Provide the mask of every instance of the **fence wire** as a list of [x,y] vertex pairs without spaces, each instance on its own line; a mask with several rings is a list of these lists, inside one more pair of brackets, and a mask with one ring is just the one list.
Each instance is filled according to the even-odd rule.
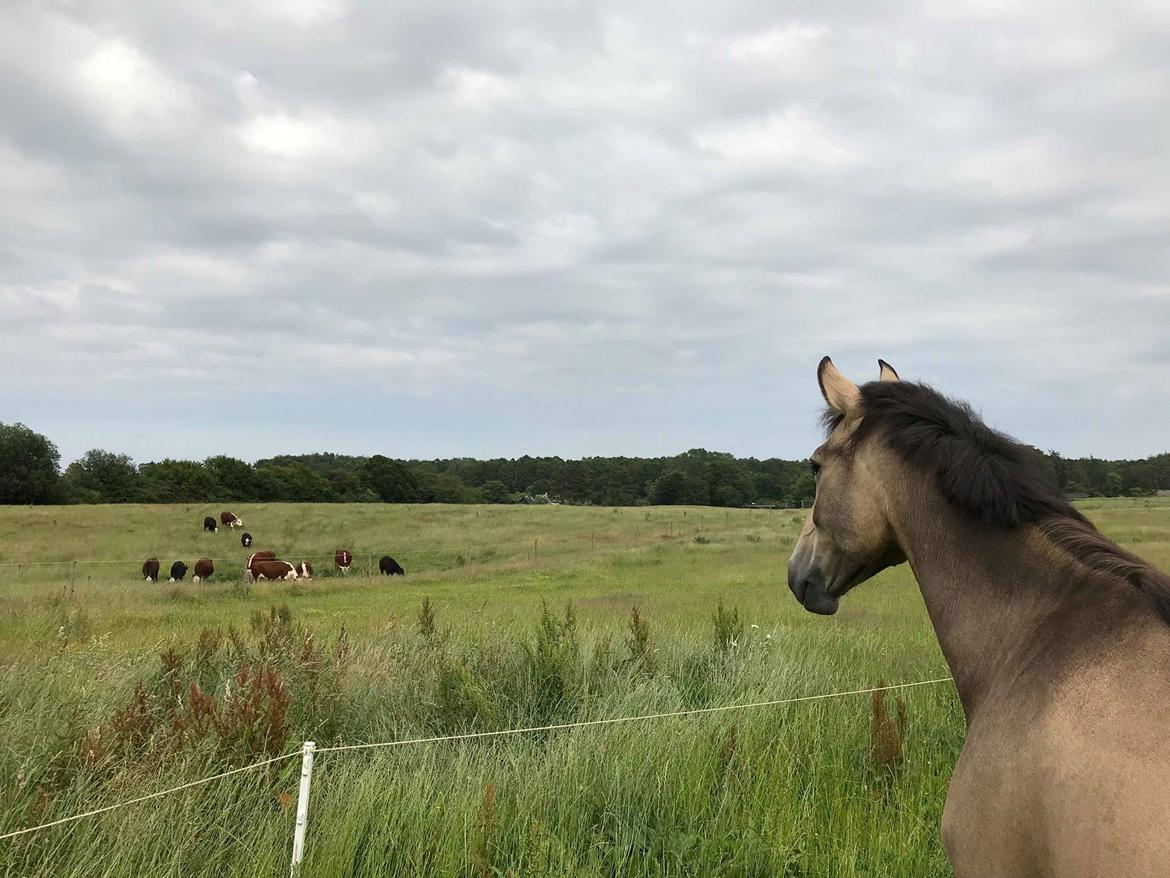
[[[954,677],[947,676],[927,680],[747,703],[629,716],[451,735],[316,748],[316,754],[489,738],[531,733],[603,726],[765,707],[778,706],[932,685],[952,681]],[[0,841],[105,813],[202,785],[231,776],[301,756],[303,751],[299,750],[262,761],[128,800],[44,823],[0,834]]]

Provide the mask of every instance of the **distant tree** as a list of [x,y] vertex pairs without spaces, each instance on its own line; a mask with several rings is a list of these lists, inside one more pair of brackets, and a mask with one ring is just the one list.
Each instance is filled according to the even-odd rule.
[[337,502],[349,503],[354,502],[380,502],[379,496],[371,489],[365,485],[356,473],[336,470],[328,474],[328,479]]
[[506,485],[501,481],[492,479],[484,483],[481,487],[482,498],[485,503],[498,504],[508,503],[510,499],[509,491]]
[[791,498],[795,504],[810,505],[815,498],[816,492],[816,482],[814,477],[811,472],[806,471],[797,478],[793,484]]
[[258,491],[261,499],[267,502],[332,502],[335,498],[331,485],[324,477],[314,472],[302,463],[293,463],[285,465],[267,462],[258,466],[255,471]]
[[751,474],[744,465],[728,455],[709,461],[707,465],[707,478],[710,504],[717,506],[743,506],[755,499],[755,484]]
[[650,502],[655,505],[705,505],[708,501],[708,489],[704,480],[697,476],[678,470],[672,470],[665,473],[653,482],[650,493]]
[[419,499],[425,503],[478,503],[484,498],[479,490],[463,483],[462,479],[452,473],[435,473],[417,472],[419,489]]
[[1104,481],[1104,496],[1113,497],[1121,496],[1123,492],[1123,482],[1120,474],[1115,471],[1109,471],[1106,475]]
[[257,479],[254,467],[247,462],[225,455],[216,455],[206,459],[203,465],[215,484],[215,499],[226,501],[237,501],[244,502],[264,499],[257,494]]
[[372,490],[384,503],[407,503],[419,501],[419,485],[413,474],[399,462],[380,455],[373,455],[360,467],[359,475],[364,485]]
[[150,503],[183,503],[206,502],[214,499],[217,488],[216,482],[208,470],[199,462],[166,459],[160,462],[145,463],[139,466],[141,493],[144,501]]
[[65,472],[64,481],[68,494],[77,502],[110,503],[137,502],[141,497],[138,469],[128,455],[96,449],[91,449],[81,458],[69,465]]
[[19,423],[9,425],[0,423],[0,504],[13,504],[50,503],[60,499],[60,456],[56,446],[44,436]]

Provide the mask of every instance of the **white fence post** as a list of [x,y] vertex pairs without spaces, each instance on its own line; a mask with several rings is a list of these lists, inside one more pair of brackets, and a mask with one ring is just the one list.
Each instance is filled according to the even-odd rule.
[[296,878],[304,855],[305,837],[307,825],[309,800],[311,782],[315,747],[315,741],[305,741],[302,750],[302,766],[297,805],[291,866],[291,878]]

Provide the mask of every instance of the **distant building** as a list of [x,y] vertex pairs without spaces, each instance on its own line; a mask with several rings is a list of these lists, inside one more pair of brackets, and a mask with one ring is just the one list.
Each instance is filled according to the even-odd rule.
[[1170,489],[1159,489],[1155,491],[1155,496],[1160,497],[1170,497]]

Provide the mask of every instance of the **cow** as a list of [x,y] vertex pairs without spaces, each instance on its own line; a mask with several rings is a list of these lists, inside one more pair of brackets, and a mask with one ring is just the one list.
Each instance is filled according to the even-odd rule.
[[214,518],[210,516],[206,516],[203,521],[203,530],[206,532],[218,532],[218,526]]
[[206,579],[214,573],[214,566],[211,559],[207,558],[201,558],[195,565],[192,580],[195,583],[199,583],[202,579]]
[[353,558],[352,554],[349,550],[341,548],[336,550],[335,557],[335,564],[338,569],[343,575],[347,573],[352,563]]
[[250,547],[253,539],[251,534],[247,532],[244,532],[241,537],[241,545],[246,548]]
[[311,563],[304,559],[296,568],[301,579],[311,579],[313,575],[313,569]]
[[239,526],[243,526],[242,520],[232,513],[226,511],[221,513],[220,518],[220,523],[227,527],[234,528]]
[[381,574],[389,576],[398,575],[405,575],[405,572],[401,565],[390,556],[386,555],[381,558],[379,562],[379,569]]
[[271,559],[255,561],[250,569],[256,579],[283,580],[294,580],[298,578],[297,570],[289,562]]
[[182,581],[188,570],[187,565],[183,562],[177,559],[172,565],[170,569],[170,577],[169,582],[173,583],[177,581]]
[[247,578],[252,579],[256,576],[254,568],[258,562],[269,560],[276,560],[275,552],[270,550],[263,550],[256,552],[249,556],[245,570],[245,574]]
[[142,573],[145,580],[151,582],[157,582],[158,578],[160,565],[157,558],[152,558],[145,561],[142,567]]

